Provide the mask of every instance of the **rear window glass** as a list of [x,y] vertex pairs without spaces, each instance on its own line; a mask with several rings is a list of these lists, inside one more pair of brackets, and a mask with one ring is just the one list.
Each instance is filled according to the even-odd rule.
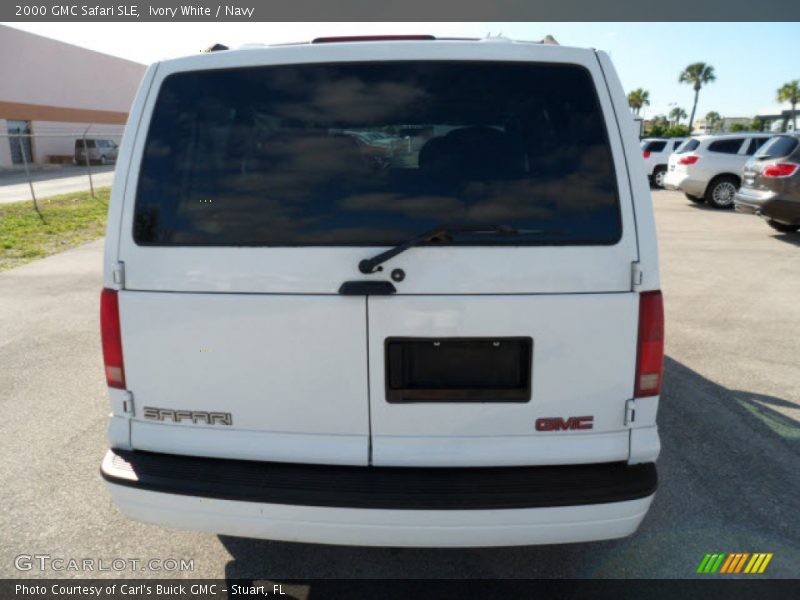
[[731,154],[737,154],[742,144],[743,138],[736,138],[734,139],[719,140],[709,143],[708,150],[712,152]]
[[84,140],[76,140],[75,145],[76,150],[86,148],[92,149],[90,148],[95,148],[95,140],[90,139]]
[[507,225],[529,233],[522,237],[458,234],[451,243],[484,244],[612,244],[622,237],[615,173],[604,120],[591,77],[581,66],[544,64],[428,61],[278,66],[182,73],[165,78],[156,102],[142,160],[135,207],[134,238],[138,244],[222,246],[393,245],[440,225],[466,226]]
[[684,140],[678,140],[674,142],[673,143],[673,150],[676,150],[683,144]]
[[650,141],[644,148],[645,151],[654,152],[659,152],[663,151],[666,146],[667,141]]
[[677,154],[687,153],[695,150],[699,145],[700,141],[696,139],[689,139],[680,145],[676,151]]
[[757,154],[757,158],[769,159],[783,157],[787,156],[794,152],[800,142],[797,137],[787,136],[777,136],[770,139]]

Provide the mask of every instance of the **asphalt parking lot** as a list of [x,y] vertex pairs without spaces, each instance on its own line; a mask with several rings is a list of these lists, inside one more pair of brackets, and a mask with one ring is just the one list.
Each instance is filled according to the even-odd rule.
[[0,482],[0,577],[76,577],[96,574],[14,569],[15,556],[42,553],[63,558],[194,559],[194,572],[179,573],[123,571],[117,575],[253,578],[279,580],[299,578],[396,577],[488,578],[557,577],[696,577],[694,571],[706,552],[774,552],[774,557],[764,577],[800,576],[800,472],[798,460],[800,441],[800,235],[778,235],[756,218],[690,204],[679,192],[654,192],[661,251],[662,281],[667,313],[666,375],[659,417],[663,448],[659,463],[660,487],[654,505],[638,533],[624,540],[559,546],[453,550],[350,548],[248,540],[171,530],[129,521],[114,508],[97,471],[106,447],[105,420],[108,409],[100,356],[98,310],[103,240],[0,274]]

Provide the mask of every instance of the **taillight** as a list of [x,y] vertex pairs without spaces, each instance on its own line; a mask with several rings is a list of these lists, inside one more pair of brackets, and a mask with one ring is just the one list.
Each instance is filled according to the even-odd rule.
[[634,398],[660,395],[663,373],[664,345],[664,320],[663,299],[660,290],[640,293],[637,360]]
[[646,150],[644,150],[643,153],[643,158],[647,159],[648,158],[650,157],[651,153],[650,151]]
[[699,158],[699,156],[695,155],[690,155],[683,157],[679,160],[679,164],[684,165],[692,165],[698,162]]
[[125,389],[125,382],[120,327],[118,299],[118,294],[116,290],[108,289],[103,289],[101,296],[101,335],[106,377],[108,386],[111,387]]
[[794,175],[797,171],[799,165],[791,163],[779,163],[766,166],[762,172],[762,175],[766,177],[788,177]]

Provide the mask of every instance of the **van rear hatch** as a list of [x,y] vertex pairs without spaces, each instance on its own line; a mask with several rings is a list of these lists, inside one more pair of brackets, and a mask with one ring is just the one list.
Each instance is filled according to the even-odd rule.
[[[632,203],[622,144],[602,71],[594,52],[544,45],[464,42],[334,43],[217,54],[159,65],[134,142],[122,216],[118,258],[124,264],[125,282],[119,296],[126,382],[136,401],[130,436],[134,449],[274,461],[391,465],[522,465],[608,462],[628,459],[629,435],[624,423],[625,401],[632,396],[636,355],[638,295],[631,291],[631,268],[638,256]],[[439,226],[448,230],[403,251],[366,275],[358,263]],[[207,412],[227,413],[230,423],[208,422]]]

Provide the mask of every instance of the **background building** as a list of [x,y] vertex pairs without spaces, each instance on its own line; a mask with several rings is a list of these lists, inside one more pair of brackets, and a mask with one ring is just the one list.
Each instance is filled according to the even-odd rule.
[[[93,51],[0,25],[0,144],[0,168],[22,163],[23,154],[36,163],[58,162],[73,155],[77,135],[91,125],[90,137],[108,136],[118,140],[122,132],[132,100],[145,69],[145,65]],[[2,134],[33,133],[33,138],[13,138]]]
[[694,123],[693,134],[724,133],[728,133],[734,125],[738,125],[748,127],[752,125],[753,119],[748,117],[724,117],[713,124],[713,132],[711,125],[703,118],[696,119]]
[[793,131],[795,119],[800,124],[800,109],[793,111],[790,109],[780,110],[780,113],[768,114],[760,114],[755,117],[759,121],[762,131],[782,132]]

